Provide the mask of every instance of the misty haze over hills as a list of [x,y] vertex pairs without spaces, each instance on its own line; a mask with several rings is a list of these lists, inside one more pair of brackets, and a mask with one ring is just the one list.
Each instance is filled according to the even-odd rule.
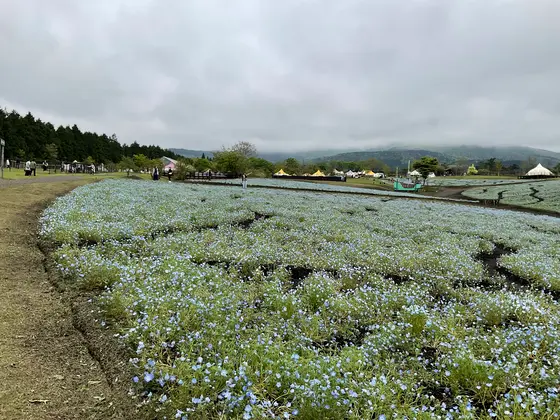
[[[493,158],[499,159],[505,163],[518,163],[533,158],[544,165],[554,166],[560,162],[560,153],[547,150],[516,146],[507,146],[489,147],[462,145],[459,146],[391,147],[384,149],[380,148],[376,149],[360,150],[351,149],[346,151],[336,150],[319,150],[304,152],[259,152],[258,156],[273,162],[279,162],[291,157],[295,158],[301,161],[308,160],[317,162],[326,160],[351,161],[357,161],[375,158],[380,160],[392,167],[404,164],[409,160],[414,160],[426,155],[437,157],[441,163],[451,163],[459,159],[465,159],[471,162],[477,162]],[[188,157],[200,157],[203,153],[209,157],[213,155],[211,151],[180,149],[170,149],[175,153]]]

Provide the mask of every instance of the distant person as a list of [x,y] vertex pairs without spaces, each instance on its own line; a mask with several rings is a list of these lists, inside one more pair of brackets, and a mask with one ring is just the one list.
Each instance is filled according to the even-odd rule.
[[10,164],[10,160],[8,158],[6,161],[6,168],[9,170],[11,170]]
[[158,181],[159,179],[159,169],[156,167],[155,167],[152,174],[152,178],[154,181]]
[[37,165],[35,161],[33,159],[30,164],[32,172],[33,172],[33,176],[36,176],[36,167]]
[[170,183],[171,181],[171,179],[173,175],[173,173],[170,167],[167,172],[167,176]]
[[92,164],[91,167],[91,171],[92,175],[95,175],[96,169],[94,164]]
[[247,178],[246,174],[243,174],[241,180],[242,178],[242,189],[245,190],[247,189]]
[[31,167],[31,163],[30,161],[26,161],[24,168],[25,176],[31,176],[32,171]]

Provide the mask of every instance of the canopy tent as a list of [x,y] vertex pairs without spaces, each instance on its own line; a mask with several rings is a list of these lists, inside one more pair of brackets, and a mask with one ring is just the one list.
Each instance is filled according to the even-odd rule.
[[340,171],[336,169],[334,169],[333,172],[336,175],[344,175],[344,172],[342,171]]
[[275,173],[275,175],[280,176],[288,176],[288,174],[287,173],[282,170],[284,169],[280,169],[279,171]]
[[527,172],[526,176],[553,176],[554,174],[548,169],[544,167],[539,163],[536,167]]
[[416,170],[413,171],[408,173],[409,176],[421,176],[421,173]]
[[364,174],[366,175],[364,176],[375,176],[375,173],[371,170],[370,170]]
[[319,170],[316,171],[316,172],[311,175],[312,176],[318,176],[323,177],[326,175]]
[[434,178],[436,177],[435,173],[431,172],[428,174],[428,178]]

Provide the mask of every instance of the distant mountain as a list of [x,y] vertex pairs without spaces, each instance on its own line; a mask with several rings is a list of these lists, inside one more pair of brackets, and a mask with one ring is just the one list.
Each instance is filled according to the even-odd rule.
[[[295,158],[298,160],[310,160],[331,154],[340,153],[340,150],[322,150],[299,152],[262,152],[258,153],[258,156],[272,162],[279,162],[291,158]],[[207,157],[212,157],[214,152],[208,151],[177,148],[168,149],[179,155],[190,158],[197,157],[201,157],[203,153]]]
[[186,149],[178,148],[170,148],[169,150],[181,156],[191,158],[200,158],[204,153],[205,157],[212,157],[213,153],[209,151],[195,150]]
[[554,166],[560,162],[560,153],[527,147],[494,147],[464,146],[433,146],[420,149],[414,148],[395,147],[387,150],[350,152],[327,156],[315,160],[316,162],[323,161],[361,161],[374,158],[382,161],[393,168],[406,166],[409,160],[413,161],[427,155],[436,157],[442,163],[451,163],[459,159],[466,159],[471,163],[475,163],[492,158],[500,160],[509,165],[514,163],[518,164],[530,158],[534,158],[539,162],[546,166]]
[[[346,151],[342,153],[338,150],[321,150],[301,152],[260,152],[258,156],[272,162],[279,162],[291,157],[301,161],[321,162],[326,161],[361,161],[374,158],[383,162],[392,168],[407,166],[409,160],[413,161],[427,155],[434,156],[442,163],[451,163],[459,159],[466,159],[471,163],[475,163],[492,158],[500,159],[505,165],[518,164],[530,158],[534,158],[545,166],[553,167],[560,162],[560,153],[527,147],[512,146],[488,147],[463,145],[459,146],[436,146],[410,147],[402,146],[385,149],[372,149],[359,151],[353,150]],[[183,149],[168,149],[177,154],[187,157],[201,157],[203,153],[208,157],[214,156],[211,151]]]

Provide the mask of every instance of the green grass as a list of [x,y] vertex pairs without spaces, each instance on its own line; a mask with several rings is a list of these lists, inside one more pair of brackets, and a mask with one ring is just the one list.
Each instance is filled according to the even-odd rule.
[[[13,168],[10,170],[4,169],[4,179],[19,179],[26,178],[25,174],[23,169],[17,169]],[[42,168],[37,168],[36,177],[54,177],[64,175],[73,175],[71,174],[58,172],[54,174],[54,170],[51,170],[51,173],[42,171]],[[78,177],[85,175],[83,174],[72,174]]]

